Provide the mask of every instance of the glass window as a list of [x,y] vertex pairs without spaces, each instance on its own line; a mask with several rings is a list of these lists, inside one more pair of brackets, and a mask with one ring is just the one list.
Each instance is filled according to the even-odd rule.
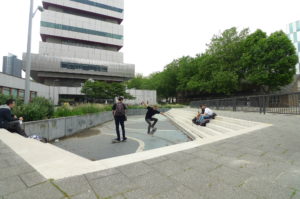
[[70,0],[72,1],[79,2],[77,3],[82,3],[84,4],[93,6],[109,10],[121,13],[123,12],[123,9],[107,5],[101,3],[95,2],[88,0]]
[[106,66],[97,65],[81,64],[65,62],[61,62],[61,68],[63,68],[75,70],[84,70],[91,71],[106,72],[108,71],[108,67]]
[[300,42],[298,42],[298,52],[300,52]]
[[293,24],[291,24],[293,23],[289,24],[289,28],[290,32],[291,33],[295,32],[293,30]]
[[296,30],[299,31],[300,31],[300,21],[297,21],[296,24]]
[[24,90],[19,90],[18,97],[23,98],[24,98],[25,93]]
[[123,40],[123,36],[122,35],[118,35],[110,33],[108,33],[100,31],[92,30],[81,28],[69,26],[65,25],[55,24],[54,23],[41,21],[41,26],[64,30],[77,32],[81,33],[90,34],[94,35],[107,37],[117,39]]
[[30,95],[30,99],[32,99],[36,97],[37,96],[37,92],[35,92],[31,91]]
[[13,97],[17,97],[18,95],[18,90],[16,89],[12,89],[12,93],[11,93]]
[[3,90],[3,94],[6,95],[10,95],[10,88],[8,88],[4,87]]
[[293,35],[294,42],[295,42],[299,41],[297,39],[297,33],[296,31]]

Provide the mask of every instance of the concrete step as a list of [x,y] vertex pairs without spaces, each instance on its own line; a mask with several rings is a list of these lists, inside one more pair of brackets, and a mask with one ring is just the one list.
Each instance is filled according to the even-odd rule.
[[253,128],[253,127],[261,125],[261,123],[254,122],[221,116],[217,116],[216,119],[212,119],[205,127],[193,124],[192,119],[197,115],[198,109],[192,109],[186,108],[188,109],[172,109],[165,113],[171,120],[181,128],[187,132],[193,135],[202,139],[218,139],[221,137],[225,138],[226,137],[230,137],[240,133],[241,132],[245,132],[249,129]]
[[[224,117],[220,116],[218,116],[217,115],[216,120],[219,120],[230,123],[230,124],[234,124],[238,126],[245,127],[250,127],[257,124],[256,122],[249,121],[245,120],[241,120],[233,118]],[[186,108],[181,110],[182,111],[184,111],[188,113],[189,114],[191,114],[196,115],[198,111],[198,109]]]

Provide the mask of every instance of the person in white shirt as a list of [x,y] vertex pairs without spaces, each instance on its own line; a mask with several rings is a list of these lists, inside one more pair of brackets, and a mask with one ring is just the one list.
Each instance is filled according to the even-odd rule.
[[202,113],[201,116],[205,119],[216,119],[214,118],[218,115],[216,114],[209,108],[205,105],[201,105],[200,108],[202,109]]

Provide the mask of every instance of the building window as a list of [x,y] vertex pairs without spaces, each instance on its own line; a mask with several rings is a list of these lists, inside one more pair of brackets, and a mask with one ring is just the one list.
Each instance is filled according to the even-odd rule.
[[289,28],[290,32],[291,33],[295,32],[293,30],[293,24],[291,24],[293,23],[289,24]]
[[297,21],[296,24],[296,30],[299,31],[300,31],[300,21]]
[[115,39],[118,39],[122,40],[124,36],[120,35],[99,31],[87,29],[71,26],[59,24],[55,24],[55,23],[41,21],[41,26],[45,27],[58,29],[63,30],[76,32],[81,33],[94,35],[99,36],[107,37]]
[[11,95],[10,90],[10,88],[4,87],[3,88],[2,93],[5,95]]
[[297,39],[297,32],[293,33],[293,37],[294,41],[295,42],[299,41]]
[[61,68],[69,69],[74,70],[82,70],[91,71],[106,72],[108,71],[108,67],[99,65],[80,64],[74,63],[65,62],[61,62]]
[[72,1],[88,5],[97,7],[113,11],[121,13],[123,12],[123,9],[122,9],[115,7],[107,5],[92,1],[88,0],[70,0]]
[[24,90],[19,90],[18,95],[19,98],[24,98],[25,93]]
[[11,94],[15,99],[18,95],[18,91],[19,90],[15,89],[10,90],[13,92]]
[[37,98],[37,92],[35,92],[31,91],[30,94],[30,98],[31,100],[35,98],[36,96]]

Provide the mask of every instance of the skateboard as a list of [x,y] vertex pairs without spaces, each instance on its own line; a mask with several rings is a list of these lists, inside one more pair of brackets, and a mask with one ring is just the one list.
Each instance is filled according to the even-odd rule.
[[156,132],[157,128],[153,128],[150,133],[152,135]]

